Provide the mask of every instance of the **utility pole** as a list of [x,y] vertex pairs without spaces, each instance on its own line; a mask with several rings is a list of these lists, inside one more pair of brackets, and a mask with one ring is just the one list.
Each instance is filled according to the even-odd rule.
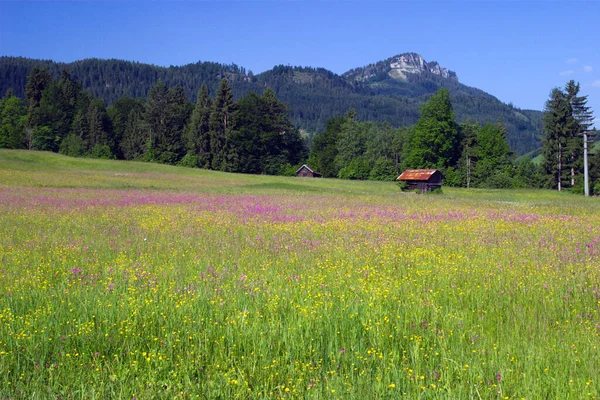
[[470,184],[470,172],[471,160],[469,156],[467,151],[467,157],[466,161],[467,169],[467,188],[469,188]]
[[584,193],[587,198],[589,195],[589,187],[588,166],[588,147],[587,130],[583,130],[584,150]]
[[587,96],[577,96],[577,92],[579,91],[579,84],[577,84],[573,95],[570,99],[572,113],[579,130],[583,137],[584,180],[584,192],[585,196],[589,196],[589,183],[588,160],[588,133],[592,133],[590,129],[593,123],[594,118],[591,110],[589,106],[587,106]]
[[584,192],[585,196],[589,196],[589,182],[588,159],[588,134],[592,125],[593,117],[591,109],[586,105],[587,101],[587,95],[577,99],[578,103],[575,108],[575,118],[580,127],[583,138],[583,150],[584,172]]

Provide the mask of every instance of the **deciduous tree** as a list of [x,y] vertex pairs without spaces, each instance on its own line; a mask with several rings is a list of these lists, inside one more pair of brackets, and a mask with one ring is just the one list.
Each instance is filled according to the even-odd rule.
[[456,161],[459,156],[459,141],[457,125],[454,119],[454,113],[448,90],[441,88],[421,108],[421,115],[410,138],[410,148],[407,161],[409,168],[436,168],[443,171],[456,165]]

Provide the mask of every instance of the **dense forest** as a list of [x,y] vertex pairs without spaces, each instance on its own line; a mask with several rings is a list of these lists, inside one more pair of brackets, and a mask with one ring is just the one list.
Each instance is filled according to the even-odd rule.
[[[446,184],[454,186],[499,188],[522,187],[545,187],[583,192],[584,154],[584,136],[590,148],[596,136],[591,128],[592,114],[578,84],[571,80],[563,90],[557,88],[552,91],[543,118],[543,162],[538,166],[527,156],[520,157],[511,149],[508,130],[502,120],[488,121],[482,124],[472,120],[459,122],[449,88],[438,88],[418,110],[416,124],[397,127],[388,122],[367,121],[353,107],[337,115],[334,107],[328,110],[334,115],[325,121],[325,126],[310,139],[301,135],[286,103],[280,100],[271,85],[263,85],[260,93],[251,91],[236,98],[230,81],[224,76],[212,94],[209,86],[203,83],[191,103],[182,86],[171,86],[160,80],[151,87],[146,98],[123,96],[116,99],[107,107],[104,100],[91,94],[65,68],[57,80],[49,70],[33,66],[26,80],[23,101],[10,87],[0,102],[0,147],[52,151],[71,156],[136,160],[232,172],[291,175],[305,162],[326,177],[350,179],[393,180],[404,169],[433,168],[442,171]],[[600,152],[590,153],[588,160],[590,183],[593,192],[600,192]],[[339,76],[329,73],[327,80],[339,82],[330,89],[353,91]],[[250,74],[232,65],[233,79],[258,80]],[[282,67],[268,72],[286,81],[290,68]],[[367,89],[372,81],[359,82],[360,90],[384,90],[385,85],[379,84],[378,89]],[[275,88],[292,87],[278,84],[279,80],[272,76],[270,80]],[[315,75],[308,72],[297,79],[312,81]],[[324,75],[326,71],[309,70]],[[465,98],[471,98],[465,88]]]
[[207,85],[201,85],[195,105],[189,102],[182,87],[169,87],[160,81],[152,87],[146,100],[124,97],[120,98],[107,108],[102,100],[84,91],[65,70],[57,82],[48,71],[36,67],[31,70],[26,86],[24,102],[9,90],[0,103],[0,147],[21,148],[59,152],[67,155],[147,161],[234,172],[281,174],[306,159],[307,153],[304,141],[289,117],[287,106],[278,100],[271,89],[266,88],[261,96],[251,92],[235,102],[228,79],[221,80],[215,98],[210,98]]
[[341,76],[322,68],[279,66],[257,75],[235,64],[227,65],[209,62],[200,62],[179,67],[173,66],[167,68],[127,61],[90,59],[69,63],[58,63],[47,60],[36,60],[17,57],[0,57],[0,93],[5,93],[10,87],[18,98],[25,99],[25,88],[29,74],[34,67],[47,70],[54,80],[59,80],[65,69],[80,87],[109,106],[124,96],[143,100],[149,95],[149,91],[160,81],[168,87],[180,87],[188,101],[196,102],[198,92],[202,84],[206,84],[210,95],[215,97],[222,79],[228,79],[233,97],[236,101],[251,92],[262,93],[265,88],[271,88],[279,100],[288,104],[291,121],[310,139],[316,133],[324,130],[329,119],[343,114],[350,109],[355,110],[357,119],[363,121],[386,122],[395,127],[409,126],[418,122],[420,107],[440,88],[448,88],[453,105],[457,121],[483,124],[489,121],[501,121],[507,132],[507,139],[511,150],[519,155],[534,151],[540,147],[542,134],[541,111],[521,110],[503,103],[483,91],[460,84],[456,79],[448,79],[430,73],[409,74],[406,80],[394,79],[389,73],[389,62],[376,63],[376,73],[367,80],[355,79],[364,68],[357,68]]

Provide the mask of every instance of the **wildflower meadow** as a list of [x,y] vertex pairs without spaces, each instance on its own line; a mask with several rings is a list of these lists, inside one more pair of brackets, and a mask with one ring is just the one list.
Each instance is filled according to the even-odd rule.
[[600,398],[600,199],[546,191],[484,191],[444,188],[444,195],[402,194],[393,182],[366,182],[239,175],[139,163],[77,159],[52,154],[0,150],[0,398],[123,399],[177,398],[182,399],[355,399],[569,399]]

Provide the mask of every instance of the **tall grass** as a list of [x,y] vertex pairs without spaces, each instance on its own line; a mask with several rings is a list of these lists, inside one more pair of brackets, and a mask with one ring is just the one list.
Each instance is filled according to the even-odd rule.
[[440,196],[402,195],[392,183],[362,182],[237,175],[144,164],[73,159],[42,153],[0,151],[0,398],[262,398],[546,398],[575,399],[600,397],[600,201],[542,191],[481,191],[447,190]]

